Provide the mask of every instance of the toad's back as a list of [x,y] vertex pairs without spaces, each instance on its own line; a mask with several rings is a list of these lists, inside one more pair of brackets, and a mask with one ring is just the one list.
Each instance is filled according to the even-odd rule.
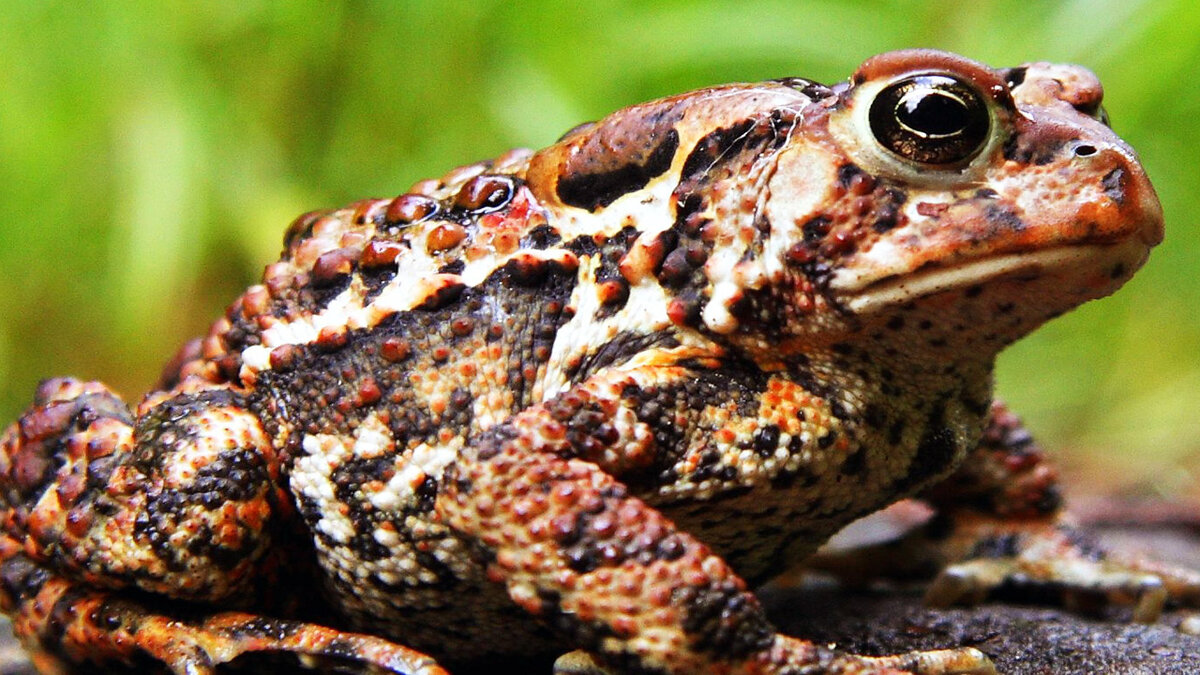
[[[321,627],[284,621],[294,638],[265,638],[253,623],[218,615],[187,630],[229,641],[266,640],[264,648],[335,655],[346,628],[379,636],[353,651],[365,661],[425,663],[379,638],[397,639],[455,663],[584,646],[618,667],[681,671],[725,665],[772,671],[807,664],[863,663],[775,633],[733,569],[755,582],[801,558],[849,520],[922,489],[950,472],[978,441],[991,401],[990,371],[997,351],[1053,315],[1118,288],[1161,237],[1161,212],[1135,156],[1099,119],[1100,85],[1082,68],[1038,64],[997,72],[953,55],[915,50],[868,60],[849,84],[831,88],[798,79],[708,89],[624,109],[538,152],[516,151],[417,185],[408,195],[300,217],[287,232],[284,256],[216,322],[207,337],[185,350],[164,385],[131,413],[101,385],[59,379],[42,385],[35,407],[6,432],[0,470],[7,510],[6,607],[26,617],[23,637],[58,658],[113,658],[137,647],[178,667],[197,657],[154,646],[165,630],[123,588],[273,615],[310,616],[314,599],[279,592],[280,570],[309,559],[328,594]],[[132,637],[98,651],[38,633],[37,597],[111,609]],[[115,629],[80,618],[81,631],[106,644]]]

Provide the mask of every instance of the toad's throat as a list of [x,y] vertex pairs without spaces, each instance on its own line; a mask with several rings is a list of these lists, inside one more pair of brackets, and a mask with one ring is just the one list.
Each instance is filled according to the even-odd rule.
[[1060,311],[1065,311],[1081,303],[1110,294],[1119,288],[1147,259],[1150,248],[1143,242],[1135,238],[1112,244],[1084,244],[1059,246],[1038,251],[1026,251],[994,255],[944,266],[931,266],[900,276],[892,276],[872,282],[859,288],[839,288],[836,279],[832,287],[842,298],[842,307],[857,315],[868,315],[881,310],[887,310],[937,294],[960,291],[976,286],[1001,287],[1012,281],[1014,292],[1034,297]]

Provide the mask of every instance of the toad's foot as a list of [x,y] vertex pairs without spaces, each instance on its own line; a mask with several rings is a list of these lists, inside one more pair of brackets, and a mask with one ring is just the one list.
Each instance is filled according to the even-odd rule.
[[941,534],[927,534],[943,568],[926,595],[928,602],[940,606],[977,602],[996,593],[1051,595],[1073,610],[1086,611],[1115,606],[1132,606],[1132,619],[1143,623],[1158,619],[1167,601],[1200,607],[1200,572],[1102,549],[1073,527],[1060,509],[1056,474],[1018,418],[1000,404],[994,404],[990,424],[970,461],[949,479],[924,495],[939,513],[930,529]]
[[1086,544],[1072,528],[1060,526],[1029,531],[996,531],[980,538],[979,542],[991,542],[995,545],[977,547],[978,556],[948,566],[941,572],[927,591],[926,601],[935,606],[977,603],[992,595],[1006,592],[1056,594],[1064,605],[1072,610],[1086,612],[1109,606],[1131,606],[1133,621],[1152,622],[1158,619],[1168,601],[1195,607],[1200,605],[1200,572],[1143,559],[1118,556]]
[[[843,675],[903,675],[908,673],[922,675],[994,675],[997,671],[989,658],[975,648],[961,648],[918,652],[882,657],[869,657],[829,653],[828,662],[819,666],[808,665],[800,672],[816,674]],[[614,675],[612,671],[598,664],[586,651],[574,651],[560,657],[554,664],[554,675]],[[781,637],[779,646],[782,651],[792,639]]]
[[108,669],[123,664],[136,670],[161,670],[150,662],[160,664],[178,675],[209,675],[224,671],[219,667],[236,661],[251,668],[274,668],[282,665],[276,658],[282,654],[293,654],[302,666],[319,670],[351,667],[353,672],[377,672],[410,675],[449,675],[431,657],[373,636],[345,632],[313,624],[240,612],[224,612],[203,616],[163,614],[118,593],[90,590],[51,574],[17,553],[2,563],[6,584],[34,592],[18,602],[13,629],[28,651],[39,673],[91,672],[78,667]]

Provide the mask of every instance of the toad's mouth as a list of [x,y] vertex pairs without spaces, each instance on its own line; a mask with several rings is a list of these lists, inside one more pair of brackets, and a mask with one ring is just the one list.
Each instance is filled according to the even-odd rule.
[[1068,244],[1041,250],[999,254],[942,266],[927,266],[923,269],[879,279],[857,288],[845,281],[840,289],[836,277],[832,286],[843,307],[852,313],[862,315],[903,305],[929,296],[979,287],[1012,285],[1016,292],[1026,292],[1044,307],[1064,311],[1084,302],[1114,293],[1146,260],[1151,246],[1135,237],[1120,242],[1103,244]]

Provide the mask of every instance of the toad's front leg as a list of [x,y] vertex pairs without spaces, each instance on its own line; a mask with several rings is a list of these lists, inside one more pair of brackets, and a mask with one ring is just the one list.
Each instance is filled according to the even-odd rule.
[[[528,410],[478,436],[447,475],[436,505],[437,512],[452,528],[478,542],[491,579],[505,584],[512,600],[621,672],[804,673],[992,673],[989,660],[973,648],[875,658],[846,655],[775,632],[755,597],[725,561],[654,508],[634,496],[613,475],[633,475],[655,463],[656,430],[640,418],[629,392],[662,383],[665,369],[644,368],[622,372],[608,372],[540,406]],[[683,369],[677,369],[670,378],[692,377]]]

